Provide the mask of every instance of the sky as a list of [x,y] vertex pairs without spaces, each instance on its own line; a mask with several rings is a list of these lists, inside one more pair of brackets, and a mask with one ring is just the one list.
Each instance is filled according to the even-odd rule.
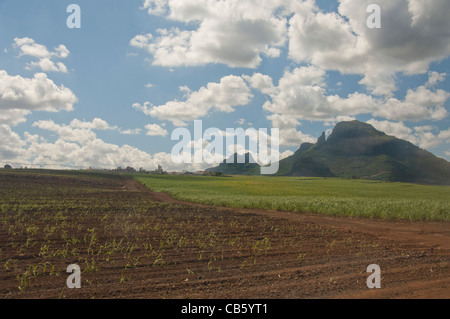
[[[179,140],[171,140],[172,133],[179,127],[194,131],[194,121],[203,120],[203,129],[214,128],[223,133],[228,128],[279,129],[279,158],[293,154],[303,142],[315,142],[322,133],[330,134],[336,123],[354,119],[371,124],[379,130],[406,140],[450,161],[450,18],[450,0],[440,0],[137,0],[133,1],[113,0],[32,0],[28,1],[0,0],[0,165],[9,164],[16,167],[71,168],[69,169],[131,167],[152,170],[161,165],[168,171],[199,170],[211,167],[208,163],[187,164],[174,162],[170,153]],[[367,7],[375,3],[380,9],[380,28],[370,28],[366,22],[374,17]],[[80,8],[79,20],[72,20],[74,11],[66,10],[73,3]],[[69,28],[68,20],[80,22],[80,28]]]

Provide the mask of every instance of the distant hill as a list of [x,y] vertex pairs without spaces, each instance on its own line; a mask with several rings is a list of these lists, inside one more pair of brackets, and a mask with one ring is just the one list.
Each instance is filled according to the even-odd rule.
[[[444,159],[437,157],[431,153],[416,146],[411,143],[386,134],[375,129],[372,125],[358,121],[352,121],[338,123],[327,140],[324,132],[315,144],[305,143],[291,156],[280,161],[277,176],[324,177],[359,178],[386,181],[444,185],[450,185],[450,163]],[[233,163],[227,164],[225,160],[220,166],[206,170],[210,172],[220,172],[227,175],[259,175],[261,166],[250,162],[251,155],[247,153],[242,164],[238,164],[238,157],[242,162],[243,155],[233,154]]]
[[443,184],[450,185],[450,162],[437,157],[429,152],[419,148],[411,143],[386,134],[377,130],[371,125],[357,121],[338,123],[329,138],[325,139],[325,133],[319,138],[316,144],[306,143],[301,145],[295,154],[281,161],[279,170],[277,175],[285,176],[330,177],[357,178],[391,181],[432,184]]
[[255,162],[252,156],[248,152],[244,155],[239,155],[236,153],[229,158],[228,162],[232,162],[227,164],[227,160],[224,160],[219,166],[205,170],[208,172],[220,172],[225,175],[260,175],[260,165]]

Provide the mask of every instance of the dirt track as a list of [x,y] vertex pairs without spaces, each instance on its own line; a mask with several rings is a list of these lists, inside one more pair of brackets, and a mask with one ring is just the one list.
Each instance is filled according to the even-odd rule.
[[[373,236],[388,246],[392,244],[402,250],[401,255],[407,258],[418,253],[420,260],[412,260],[401,265],[391,266],[384,272],[395,279],[392,285],[386,285],[381,289],[369,289],[354,291],[343,291],[338,295],[329,296],[334,298],[450,298],[450,223],[440,222],[394,221],[340,217],[331,217],[314,214],[272,211],[268,210],[219,207],[223,210],[279,219],[331,228],[342,234],[361,234]],[[132,180],[128,180],[125,185],[130,192],[148,192],[155,201],[202,208],[218,208],[213,206],[181,201],[174,198],[169,194],[149,191],[144,185]],[[420,258],[427,256],[437,256],[441,261],[437,263],[421,262]],[[443,270],[438,279],[428,275],[433,273],[437,266]],[[333,262],[331,264],[326,267],[333,267]],[[382,263],[381,259],[378,263]]]

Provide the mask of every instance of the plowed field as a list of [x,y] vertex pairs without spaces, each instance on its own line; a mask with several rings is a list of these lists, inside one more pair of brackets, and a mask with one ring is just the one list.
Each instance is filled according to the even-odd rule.
[[[152,192],[133,180],[122,176],[102,174],[44,173],[32,172],[0,172],[0,298],[144,298],[149,299],[172,298],[284,298],[450,298],[450,224],[445,222],[408,222],[327,217],[309,214],[226,208],[180,202],[165,194]],[[368,289],[366,283],[369,274],[366,270],[371,263],[381,266],[381,289]],[[81,289],[69,289],[65,283],[69,275],[65,268],[76,263],[81,269]]]

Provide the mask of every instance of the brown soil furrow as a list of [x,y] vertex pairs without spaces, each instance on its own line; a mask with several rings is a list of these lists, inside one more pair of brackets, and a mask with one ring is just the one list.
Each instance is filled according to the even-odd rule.
[[155,200],[168,203],[204,208],[212,208],[273,218],[284,219],[323,226],[328,226],[333,227],[345,232],[357,232],[374,235],[382,239],[406,242],[422,247],[429,247],[449,253],[450,251],[450,223],[446,222],[426,222],[414,221],[382,220],[342,217],[333,217],[315,214],[300,212],[293,212],[238,208],[222,207],[208,205],[181,201],[172,197],[170,194],[164,193],[153,192],[138,182],[133,180],[127,180],[126,187],[135,191],[148,192]]
[[[274,299],[325,298],[450,298],[450,224],[443,222],[417,222],[344,218],[302,213],[219,207],[178,201],[167,194],[153,192],[134,180],[118,176],[104,175],[56,176],[51,174],[13,173],[0,175],[0,204],[1,209],[0,238],[0,298],[163,298]],[[82,289],[68,289],[66,267],[75,262],[81,267]],[[382,289],[367,289],[367,266],[375,263],[381,266]],[[29,204],[22,210],[21,202],[24,198]]]

